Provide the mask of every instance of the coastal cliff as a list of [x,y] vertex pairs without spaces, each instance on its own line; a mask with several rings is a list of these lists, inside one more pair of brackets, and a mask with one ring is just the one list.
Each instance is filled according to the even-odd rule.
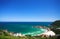
[[51,25],[50,29],[54,31],[56,34],[60,34],[60,20],[56,20],[58,21],[53,22]]

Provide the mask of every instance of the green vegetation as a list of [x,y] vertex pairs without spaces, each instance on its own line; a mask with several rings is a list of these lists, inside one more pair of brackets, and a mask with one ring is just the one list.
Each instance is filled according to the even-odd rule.
[[10,35],[9,32],[4,31],[6,30],[0,30],[0,39],[56,39],[56,37],[45,37],[37,36],[33,36],[27,35],[22,37],[20,36],[16,36],[18,37]]
[[56,39],[56,37],[47,37],[49,38],[43,37],[45,38],[39,37],[34,37],[30,36],[20,37],[8,36],[1,36],[0,34],[0,39]]
[[[54,22],[51,24],[51,30],[53,30],[56,34],[60,34],[60,20],[58,20]],[[59,28],[59,29],[58,30],[58,28]]]
[[60,26],[60,20],[56,20],[58,21],[53,22],[51,25],[52,28],[59,28]]

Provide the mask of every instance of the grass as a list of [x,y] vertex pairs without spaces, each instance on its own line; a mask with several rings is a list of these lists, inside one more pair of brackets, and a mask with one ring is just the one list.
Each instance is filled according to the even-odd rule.
[[56,39],[56,37],[47,37],[49,38],[43,37],[45,38],[40,37],[36,37],[30,36],[21,37],[17,36],[19,37],[12,36],[8,36],[0,35],[0,39]]
[[0,39],[56,39],[56,37],[46,37],[42,38],[41,36],[33,36],[27,35],[23,37],[19,36],[16,37],[16,36],[9,35],[9,32],[1,31],[0,29]]

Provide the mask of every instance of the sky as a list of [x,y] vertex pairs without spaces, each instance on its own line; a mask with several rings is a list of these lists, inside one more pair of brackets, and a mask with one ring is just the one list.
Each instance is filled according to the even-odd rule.
[[0,0],[0,21],[3,22],[48,22],[58,20],[60,20],[60,0]]

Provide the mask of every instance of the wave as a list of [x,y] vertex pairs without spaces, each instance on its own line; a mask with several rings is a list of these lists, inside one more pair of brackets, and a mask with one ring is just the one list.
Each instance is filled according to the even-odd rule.
[[31,32],[25,33],[23,34],[26,35],[36,36],[45,32],[46,30],[45,29],[41,29],[40,31]]

